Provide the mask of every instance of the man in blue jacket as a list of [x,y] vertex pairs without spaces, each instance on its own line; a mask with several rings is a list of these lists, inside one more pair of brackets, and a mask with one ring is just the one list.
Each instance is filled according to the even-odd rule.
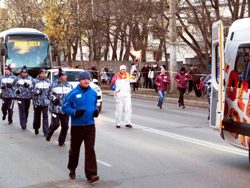
[[71,116],[71,141],[69,155],[68,169],[70,170],[69,176],[71,179],[75,179],[75,170],[78,164],[79,155],[80,151],[80,147],[83,140],[85,147],[85,174],[87,179],[89,183],[92,183],[99,180],[99,176],[97,174],[97,165],[95,152],[94,148],[95,142],[95,124],[94,117],[98,117],[99,113],[97,106],[97,95],[95,91],[89,86],[90,82],[90,78],[91,76],[89,72],[82,72],[79,76],[79,85],[68,94],[63,104],[63,111],[67,114]]

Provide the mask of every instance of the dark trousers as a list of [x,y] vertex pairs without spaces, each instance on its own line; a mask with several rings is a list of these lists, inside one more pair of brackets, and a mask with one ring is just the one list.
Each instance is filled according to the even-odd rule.
[[184,106],[184,94],[186,90],[186,88],[178,88],[179,92],[179,101],[178,102],[180,106]]
[[95,152],[94,148],[95,142],[95,126],[93,125],[89,125],[87,126],[72,126],[71,129],[71,141],[70,145],[69,156],[68,169],[73,170],[75,170],[78,165],[78,164],[80,149],[82,143],[84,140],[85,152],[85,174],[88,179],[91,175],[97,175],[97,165]]
[[30,101],[32,100],[28,99],[18,99],[17,102],[18,102],[19,116],[20,124],[23,129],[25,129],[27,126],[28,112],[29,114]]
[[47,134],[48,130],[48,107],[46,106],[34,106],[34,113],[33,128],[35,129],[39,129],[41,125],[41,113],[43,117],[43,124],[42,122],[43,128],[43,133],[46,134]]
[[61,129],[60,134],[58,139],[59,145],[60,143],[63,144],[65,142],[67,134],[68,129],[69,117],[68,115],[64,114],[56,114],[52,113],[51,119],[51,123],[47,133],[47,135],[52,136],[55,130],[61,125]]
[[145,77],[144,78],[143,87],[146,88],[150,88],[150,80],[147,76]]
[[2,109],[1,107],[2,113],[5,117],[8,113],[8,121],[11,122],[12,122],[13,110],[13,105],[15,105],[11,103],[13,102],[14,104],[14,102],[12,98],[3,98]]

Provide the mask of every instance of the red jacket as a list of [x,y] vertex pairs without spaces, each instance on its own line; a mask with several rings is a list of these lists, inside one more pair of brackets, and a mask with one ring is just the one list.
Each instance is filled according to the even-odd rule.
[[167,89],[168,84],[170,84],[170,80],[169,76],[165,74],[166,75],[163,75],[159,74],[156,78],[154,82],[157,86],[157,90],[160,91],[166,91]]
[[181,74],[178,72],[175,77],[175,81],[177,82],[177,88],[187,88],[187,81],[190,80],[190,75],[186,73],[185,74]]

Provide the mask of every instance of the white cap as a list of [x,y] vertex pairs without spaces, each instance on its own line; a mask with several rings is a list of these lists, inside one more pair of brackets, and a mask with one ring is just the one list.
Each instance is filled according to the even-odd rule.
[[126,67],[127,66],[123,64],[121,65],[120,66],[120,70],[127,69]]

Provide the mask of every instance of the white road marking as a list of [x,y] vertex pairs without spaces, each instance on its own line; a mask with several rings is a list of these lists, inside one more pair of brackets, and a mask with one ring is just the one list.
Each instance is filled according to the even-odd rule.
[[112,165],[100,160],[97,160],[97,162],[105,166],[109,167],[113,166]]
[[[214,143],[202,140],[189,137],[180,135],[173,133],[165,131],[163,131],[136,124],[132,124],[134,125],[134,128],[138,128],[144,131],[160,135],[178,140],[202,146],[209,148],[215,149],[221,151],[235,154],[248,157],[248,151],[241,149],[230,147],[224,146]],[[102,116],[102,119],[109,122],[113,123],[115,126],[115,122],[114,119]]]

